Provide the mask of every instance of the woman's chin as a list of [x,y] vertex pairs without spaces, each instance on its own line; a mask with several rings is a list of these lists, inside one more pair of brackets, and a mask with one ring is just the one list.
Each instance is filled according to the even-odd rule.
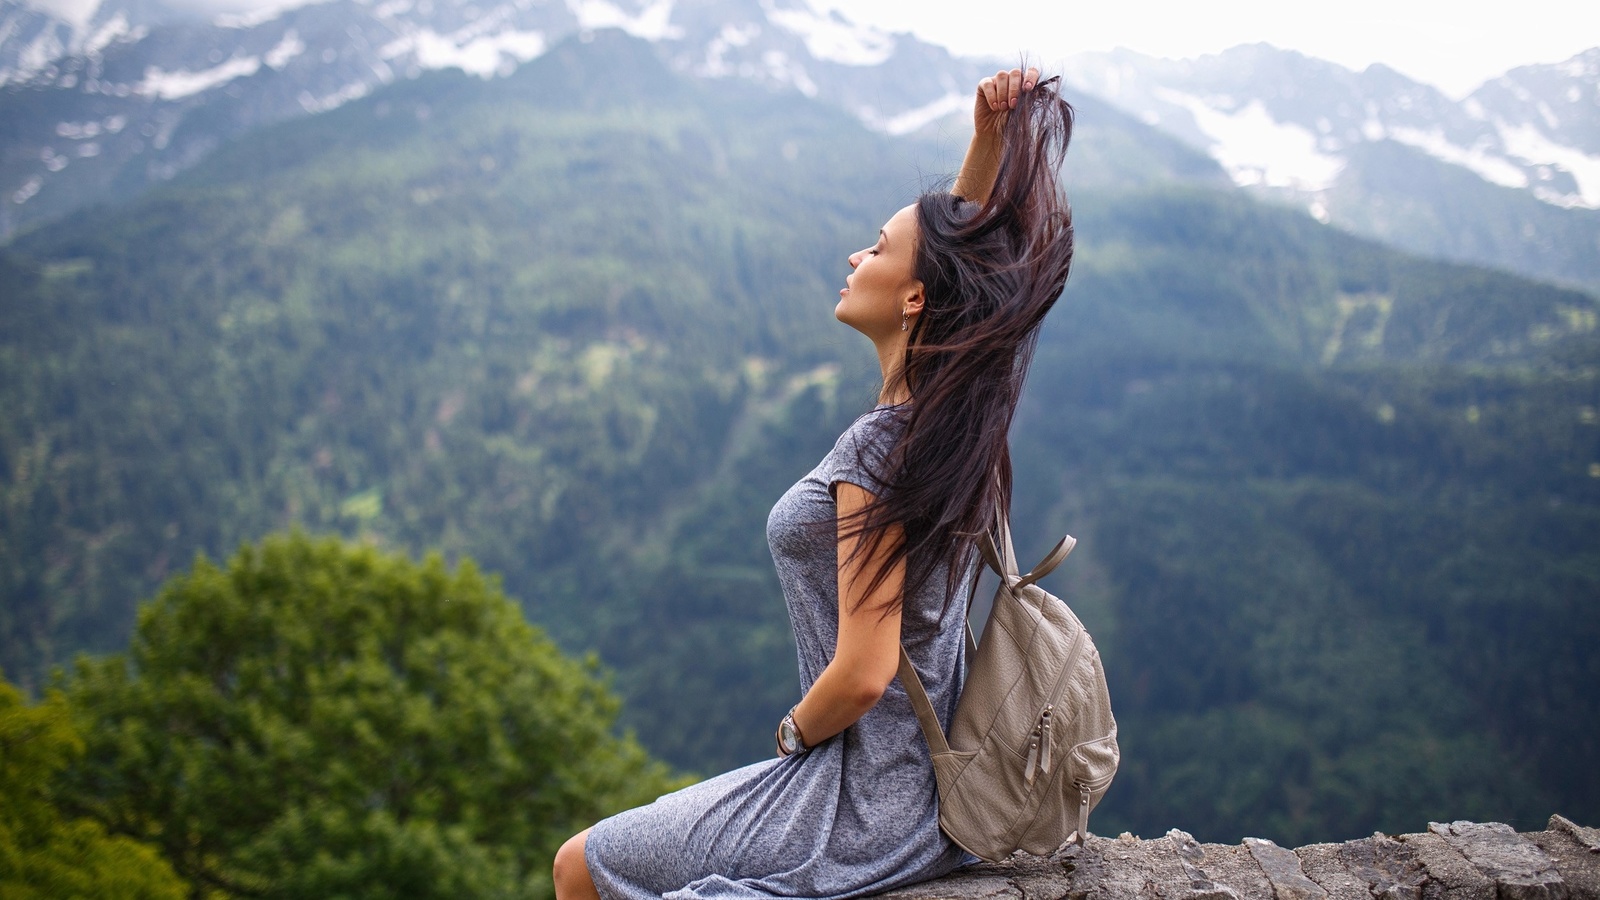
[[847,297],[835,306],[835,318],[840,322],[850,327],[876,343],[891,331],[898,331],[898,320],[896,320],[892,328],[874,320],[869,316],[863,318],[861,309],[850,305]]

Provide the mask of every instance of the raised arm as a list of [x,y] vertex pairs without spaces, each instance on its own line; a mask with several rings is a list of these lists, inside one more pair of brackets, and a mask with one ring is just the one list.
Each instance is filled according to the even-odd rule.
[[974,134],[963,162],[952,193],[967,200],[982,203],[987,200],[997,178],[1003,138],[1003,129],[1010,110],[1015,108],[1023,91],[1031,90],[1037,84],[1039,71],[1031,66],[1024,72],[1021,68],[998,72],[980,81],[976,93],[974,115]]
[[[894,543],[902,539],[897,528],[892,528],[873,556],[852,558],[857,538],[841,539],[838,546],[839,624],[835,654],[794,711],[794,717],[807,746],[813,746],[845,730],[877,703],[898,671],[901,615],[898,610],[884,616],[883,603],[903,591],[905,567],[901,563],[862,604],[863,592]],[[835,486],[838,520],[848,522],[874,498],[868,491],[850,482],[839,481]]]

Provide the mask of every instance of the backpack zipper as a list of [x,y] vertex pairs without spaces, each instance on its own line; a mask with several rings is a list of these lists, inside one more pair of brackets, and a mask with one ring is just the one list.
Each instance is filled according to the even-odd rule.
[[1036,767],[1040,774],[1049,775],[1051,763],[1051,717],[1053,710],[1053,704],[1046,704],[1030,737],[1030,746],[1025,769],[1026,782],[1031,785],[1034,779]]
[[1025,782],[1031,787],[1034,781],[1036,766],[1044,774],[1048,775],[1051,763],[1050,730],[1050,720],[1054,707],[1054,701],[1060,698],[1075,667],[1086,635],[1086,631],[1079,622],[1079,627],[1060,674],[1050,693],[1051,701],[1046,704],[1030,736],[1029,750],[1025,767]]

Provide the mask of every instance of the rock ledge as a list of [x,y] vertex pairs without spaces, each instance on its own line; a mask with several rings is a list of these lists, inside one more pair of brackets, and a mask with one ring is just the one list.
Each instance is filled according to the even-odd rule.
[[895,900],[971,900],[1014,897],[1023,900],[1600,900],[1600,830],[1580,826],[1558,815],[1551,818],[1545,831],[1520,833],[1500,823],[1430,823],[1427,832],[1394,836],[1381,834],[1341,844],[1314,844],[1291,850],[1253,837],[1238,845],[1202,844],[1176,828],[1160,839],[1144,840],[1125,834],[1117,838],[1091,837],[1083,847],[1069,847],[1049,857],[1017,856],[1003,863],[972,865],[943,878],[880,895]]

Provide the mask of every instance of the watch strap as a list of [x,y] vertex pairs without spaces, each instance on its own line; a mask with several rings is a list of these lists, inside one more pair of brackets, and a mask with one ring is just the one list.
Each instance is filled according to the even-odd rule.
[[794,716],[798,704],[786,713],[782,721],[782,725],[787,725],[794,737],[795,749],[788,751],[787,755],[803,752],[810,749],[800,728]]

